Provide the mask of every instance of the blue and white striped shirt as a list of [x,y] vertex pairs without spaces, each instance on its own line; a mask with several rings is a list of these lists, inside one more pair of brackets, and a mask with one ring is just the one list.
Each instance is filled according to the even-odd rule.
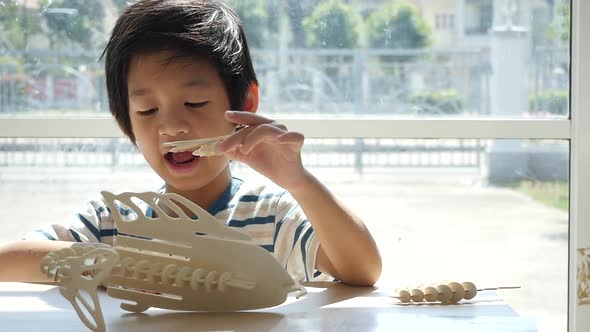
[[[234,177],[224,192],[207,211],[226,226],[238,229],[251,237],[252,241],[270,252],[296,281],[332,280],[315,269],[316,259],[319,243],[311,224],[298,204],[289,192],[271,182],[251,184]],[[117,230],[110,212],[102,198],[90,200],[85,211],[77,214],[70,223],[50,225],[27,234],[23,239],[32,240],[45,239],[67,241],[112,243]],[[152,208],[145,204],[138,204],[148,216],[152,215]],[[131,209],[119,208],[120,215],[136,214]]]

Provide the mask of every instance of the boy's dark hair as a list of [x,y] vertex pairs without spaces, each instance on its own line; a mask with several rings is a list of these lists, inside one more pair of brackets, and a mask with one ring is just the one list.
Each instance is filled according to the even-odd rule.
[[198,57],[204,57],[210,60],[220,75],[230,99],[231,109],[241,109],[248,87],[253,83],[258,84],[242,24],[238,16],[231,7],[219,0],[141,0],[130,5],[118,19],[114,27],[109,41],[101,56],[105,58],[105,66],[106,84],[110,110],[124,133],[135,143],[135,137],[132,130],[129,113],[128,90],[128,73],[132,58],[142,54],[161,51],[170,51],[173,55],[165,61],[186,60]]

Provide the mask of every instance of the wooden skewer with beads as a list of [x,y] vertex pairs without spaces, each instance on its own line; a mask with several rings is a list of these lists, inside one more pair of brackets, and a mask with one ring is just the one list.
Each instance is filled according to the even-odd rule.
[[465,282],[461,283],[455,282],[451,282],[446,284],[440,284],[436,286],[429,286],[422,289],[416,288],[410,290],[406,289],[402,289],[397,292],[397,296],[391,296],[403,303],[411,303],[409,302],[419,303],[424,301],[429,302],[439,302],[443,304],[453,304],[457,303],[462,299],[469,300],[474,298],[479,291],[520,288],[520,286],[505,286],[485,288],[478,289],[473,282]]

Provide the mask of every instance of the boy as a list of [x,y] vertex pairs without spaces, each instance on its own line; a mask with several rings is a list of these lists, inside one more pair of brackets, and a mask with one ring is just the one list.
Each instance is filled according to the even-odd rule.
[[[304,138],[302,134],[290,131],[284,126],[256,113],[259,101],[258,85],[243,28],[235,12],[223,2],[210,0],[141,0],[127,8],[117,22],[104,52],[106,79],[110,109],[122,130],[139,149],[150,166],[166,182],[161,191],[180,194],[204,208],[229,227],[238,227],[271,253],[297,281],[313,280],[323,273],[352,285],[373,285],[381,273],[381,261],[375,242],[361,220],[339,203],[321,183],[303,167],[300,153]],[[39,271],[39,261],[47,252],[70,246],[75,242],[99,242],[111,244],[116,230],[112,217],[101,200],[89,202],[88,212],[77,215],[77,220],[66,226],[54,225],[45,230],[31,233],[24,240],[11,243],[0,248],[0,281],[48,281]],[[189,152],[172,153],[162,143],[224,135],[235,133],[221,144],[222,156],[196,157]],[[243,162],[275,183],[258,185],[245,183],[231,175],[229,160]],[[236,132],[236,126],[246,126]],[[56,241],[37,240],[33,239],[52,239]]]

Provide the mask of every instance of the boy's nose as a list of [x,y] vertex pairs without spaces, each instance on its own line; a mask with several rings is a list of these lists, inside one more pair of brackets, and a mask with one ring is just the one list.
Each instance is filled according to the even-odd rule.
[[163,136],[175,136],[189,133],[190,129],[190,126],[188,122],[183,120],[178,119],[174,120],[171,119],[162,123],[159,129],[159,134]]

